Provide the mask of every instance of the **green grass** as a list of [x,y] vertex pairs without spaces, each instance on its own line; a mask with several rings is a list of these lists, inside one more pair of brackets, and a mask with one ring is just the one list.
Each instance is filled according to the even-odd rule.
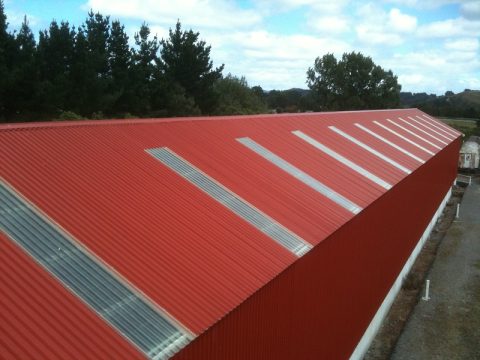
[[476,120],[463,119],[451,118],[439,118],[441,121],[453,127],[458,128],[456,127],[467,128],[473,128],[477,127],[477,125]]
[[461,132],[465,135],[465,140],[469,138],[471,135],[475,135],[480,136],[480,120],[474,120],[454,118],[438,118],[443,122]]

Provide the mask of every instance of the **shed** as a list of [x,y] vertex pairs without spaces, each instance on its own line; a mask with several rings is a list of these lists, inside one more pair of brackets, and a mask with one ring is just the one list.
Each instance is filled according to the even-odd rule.
[[474,170],[479,168],[480,156],[480,136],[470,136],[462,145],[460,150],[458,167],[462,169]]
[[90,121],[0,125],[0,358],[68,359],[114,358],[191,359],[266,359],[359,358],[364,354],[414,260],[449,197],[456,174],[460,140],[458,132],[417,109],[166,119]]

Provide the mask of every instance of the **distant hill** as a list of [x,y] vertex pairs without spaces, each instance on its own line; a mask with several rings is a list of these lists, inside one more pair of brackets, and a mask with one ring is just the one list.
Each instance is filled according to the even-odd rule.
[[446,95],[438,96],[434,94],[418,93],[402,92],[400,95],[401,107],[416,107],[434,116],[447,117],[480,118],[480,90],[472,90],[466,89],[465,91],[455,94],[449,90],[444,94]]
[[295,92],[296,92],[302,95],[302,96],[306,96],[306,95],[310,94],[311,90],[307,89],[296,88],[292,88],[286,91]]
[[454,95],[454,97],[459,97],[461,100],[477,106],[480,106],[480,90],[470,90]]
[[402,92],[400,94],[400,102],[402,106],[403,107],[407,108],[408,107],[416,107],[417,104],[420,104],[429,101],[437,99],[437,95],[433,94],[428,94],[424,92],[420,93]]

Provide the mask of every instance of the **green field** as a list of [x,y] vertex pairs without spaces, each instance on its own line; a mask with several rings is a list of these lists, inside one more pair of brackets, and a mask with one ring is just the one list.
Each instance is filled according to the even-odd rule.
[[469,136],[474,135],[480,136],[480,120],[469,119],[453,118],[438,118],[443,122],[452,127],[465,134],[465,139],[468,139]]

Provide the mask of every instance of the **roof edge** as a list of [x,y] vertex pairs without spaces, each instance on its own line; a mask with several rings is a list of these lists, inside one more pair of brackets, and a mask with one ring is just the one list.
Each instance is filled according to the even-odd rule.
[[343,113],[347,114],[352,113],[377,112],[384,112],[406,110],[419,110],[416,108],[398,108],[394,109],[379,109],[338,111],[322,112],[283,113],[243,115],[224,115],[185,117],[157,118],[112,119],[96,120],[73,120],[65,121],[59,120],[40,122],[32,122],[10,123],[0,124],[0,131],[38,129],[70,127],[97,126],[120,125],[128,125],[145,124],[160,123],[198,121],[223,121],[245,119],[254,119],[263,118],[301,116],[310,116],[327,115]]

